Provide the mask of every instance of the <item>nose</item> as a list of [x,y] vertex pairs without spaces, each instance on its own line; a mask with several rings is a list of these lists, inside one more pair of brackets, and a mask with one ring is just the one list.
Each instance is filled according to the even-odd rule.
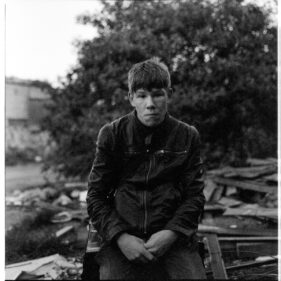
[[147,109],[154,109],[155,108],[155,104],[153,99],[150,95],[148,96],[147,97],[146,105]]

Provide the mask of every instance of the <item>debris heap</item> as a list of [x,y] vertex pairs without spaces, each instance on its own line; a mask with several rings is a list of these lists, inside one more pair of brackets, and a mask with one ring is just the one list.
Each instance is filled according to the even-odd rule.
[[[212,170],[208,171],[205,181],[205,188],[204,193],[207,201],[205,207],[201,223],[199,226],[199,232],[205,244],[206,256],[205,262],[210,274],[216,279],[225,279],[230,276],[240,278],[246,278],[239,270],[248,270],[250,267],[252,271],[263,266],[275,266],[272,272],[274,276],[272,280],[277,277],[277,251],[278,247],[277,224],[278,215],[277,188],[278,184],[277,173],[277,160],[272,158],[265,159],[248,159],[247,163],[248,167],[224,167],[220,169]],[[254,273],[252,272],[248,275],[253,277]]]

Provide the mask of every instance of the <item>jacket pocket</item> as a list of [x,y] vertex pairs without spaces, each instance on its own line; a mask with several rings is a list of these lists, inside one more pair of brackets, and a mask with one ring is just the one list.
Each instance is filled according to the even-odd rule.
[[177,162],[180,164],[186,159],[188,151],[186,150],[179,151],[163,150],[159,150],[154,153],[157,160],[157,161],[161,163],[162,162],[166,164],[170,163]]
[[134,178],[138,175],[142,174],[144,169],[145,162],[143,156],[144,158],[144,153],[143,153],[139,151],[124,151],[122,157],[120,160],[120,165],[122,165],[122,170],[121,174],[122,176],[121,181],[125,179],[127,180],[133,178]]
[[123,152],[122,160],[123,166],[127,165],[131,163],[139,161],[142,154],[141,152],[137,151],[127,151]]

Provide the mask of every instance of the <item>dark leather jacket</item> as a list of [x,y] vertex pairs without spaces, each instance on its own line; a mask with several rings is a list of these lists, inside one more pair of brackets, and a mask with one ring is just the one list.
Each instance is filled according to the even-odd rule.
[[100,131],[98,136],[96,154],[92,169],[89,176],[87,202],[89,216],[98,232],[105,241],[109,242],[118,234],[125,232],[141,237],[148,237],[155,232],[165,229],[176,231],[189,239],[193,236],[198,227],[198,220],[203,208],[205,201],[203,193],[203,165],[200,157],[199,140],[199,134],[195,128],[175,119],[167,113],[164,121],[154,129],[148,128],[141,124],[134,111],[129,114],[103,127]]

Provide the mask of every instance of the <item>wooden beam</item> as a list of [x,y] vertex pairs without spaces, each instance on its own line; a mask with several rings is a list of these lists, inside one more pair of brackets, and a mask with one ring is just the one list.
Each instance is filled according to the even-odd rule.
[[200,224],[199,223],[198,232],[203,234],[208,233],[212,233],[220,235],[239,236],[278,236],[277,229],[237,229],[239,228],[233,229],[206,225]]
[[59,230],[55,233],[55,236],[58,238],[62,237],[62,236],[71,231],[75,228],[74,227],[73,225],[69,226],[66,226]]
[[274,241],[272,242],[278,241],[278,237],[270,236],[272,237],[220,237],[218,238],[219,242],[265,242],[270,241],[268,242]]
[[228,186],[233,186],[242,189],[251,190],[259,192],[266,193],[271,192],[271,193],[275,192],[276,194],[277,190],[277,186],[273,186],[257,183],[258,182],[240,181],[226,178],[218,177],[214,177],[213,180],[215,183]]
[[271,166],[266,166],[258,167],[236,168],[232,168],[228,173],[224,174],[225,179],[226,178],[237,177],[247,179],[254,179],[259,178],[265,175],[270,175],[276,172],[277,170],[277,166],[273,166],[275,165]]
[[238,265],[230,266],[226,267],[226,269],[228,272],[231,271],[244,268],[248,268],[255,267],[267,264],[271,264],[278,263],[278,259],[277,258],[273,258],[265,261],[260,261],[248,262],[242,263]]
[[215,280],[219,279],[223,279],[223,280],[227,279],[227,275],[224,264],[217,236],[216,234],[207,234],[205,235],[211,261],[211,265],[213,276]]
[[248,216],[257,217],[259,218],[264,217],[273,219],[277,220],[278,218],[278,209],[276,208],[266,208],[258,206],[256,208],[256,206],[252,204],[248,204],[248,205],[241,206],[240,208],[227,208],[223,215],[224,216]]
[[247,158],[247,163],[252,165],[253,166],[267,165],[271,165],[273,164],[277,165],[277,159],[275,158],[258,159],[256,158],[249,158],[248,160]]
[[[268,260],[262,261],[245,262],[237,265],[236,265],[225,267],[225,269],[227,272],[236,270],[246,268],[250,268],[264,265],[269,264],[273,264],[278,263],[278,259],[277,258],[273,258]],[[207,276],[208,275],[212,274],[212,271],[206,271]]]
[[278,237],[220,237],[218,238],[221,250],[223,255],[231,253],[235,254],[239,258],[256,258],[260,256],[272,256],[277,255],[278,243]]
[[278,254],[278,246],[277,242],[254,242],[254,244],[251,240],[251,242],[240,242],[236,244],[237,256],[242,259],[245,258],[256,258],[260,256],[274,256]]

